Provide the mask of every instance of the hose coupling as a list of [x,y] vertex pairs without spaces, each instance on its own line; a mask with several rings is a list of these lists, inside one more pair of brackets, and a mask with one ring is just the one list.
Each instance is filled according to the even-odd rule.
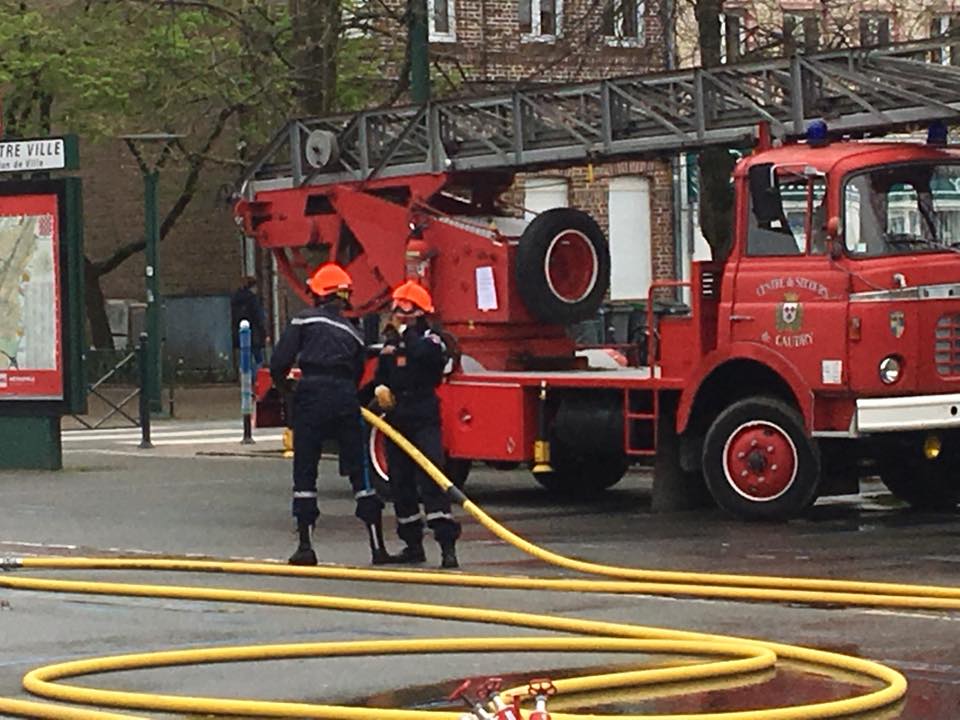
[[23,562],[21,558],[5,557],[0,559],[0,571],[9,572],[23,568]]

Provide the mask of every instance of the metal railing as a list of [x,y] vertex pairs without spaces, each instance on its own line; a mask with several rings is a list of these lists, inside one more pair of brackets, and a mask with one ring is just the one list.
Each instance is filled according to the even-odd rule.
[[137,357],[137,350],[128,353],[97,380],[88,386],[88,395],[93,395],[106,404],[109,410],[104,416],[91,422],[79,415],[71,416],[87,429],[98,429],[113,417],[120,415],[133,427],[139,427],[140,423],[138,419],[131,416],[124,410],[125,406],[140,395],[141,390],[139,386],[122,397],[119,401],[114,401],[99,389],[115,377]]

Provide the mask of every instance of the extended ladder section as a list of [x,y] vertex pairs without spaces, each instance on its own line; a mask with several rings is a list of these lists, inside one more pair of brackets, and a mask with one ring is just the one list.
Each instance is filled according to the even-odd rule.
[[349,115],[290,121],[273,139],[242,179],[247,194],[262,189],[318,185],[436,172],[530,169],[700,149],[711,145],[751,146],[758,124],[768,122],[774,137],[799,137],[810,120],[825,117],[833,131],[856,134],[880,134],[915,123],[960,118],[960,68],[933,61],[935,51],[950,40],[940,39],[872,48],[857,48],[774,60],[523,89],[508,94],[437,101],[424,105],[365,111]]

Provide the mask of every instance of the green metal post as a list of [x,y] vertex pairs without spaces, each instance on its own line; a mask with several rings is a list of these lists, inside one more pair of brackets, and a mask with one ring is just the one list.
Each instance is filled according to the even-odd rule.
[[0,416],[0,469],[33,469],[62,470],[62,454],[60,417],[32,416]]
[[[154,413],[164,412],[161,403],[163,369],[162,296],[159,273],[159,255],[158,186],[160,169],[170,157],[172,149],[182,136],[168,133],[147,133],[121,136],[138,163],[144,180],[144,229],[146,264],[145,275],[147,308],[146,313],[146,328],[149,338],[147,350],[148,365],[147,392],[150,411]],[[138,144],[163,143],[162,148],[157,159],[151,166],[138,148]]]
[[431,93],[430,88],[429,65],[429,46],[427,0],[414,0],[410,3],[409,26],[409,39],[411,94],[414,103],[423,104],[429,102]]
[[144,220],[146,253],[146,329],[148,336],[146,355],[147,359],[147,393],[150,411],[156,413],[161,412],[162,356],[161,311],[162,302],[159,278],[159,231],[157,211],[157,192],[159,172],[155,170],[143,173],[145,187],[144,200],[145,216]]

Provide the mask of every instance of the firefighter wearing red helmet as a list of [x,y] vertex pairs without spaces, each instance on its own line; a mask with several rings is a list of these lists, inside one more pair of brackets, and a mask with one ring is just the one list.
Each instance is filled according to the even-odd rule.
[[[435,390],[442,380],[447,351],[440,336],[431,328],[426,316],[435,312],[429,291],[415,281],[409,280],[395,289],[392,295],[393,322],[400,335],[385,343],[378,362],[375,393],[379,405],[387,414],[387,420],[438,467],[443,467],[444,455],[441,439],[439,401]],[[422,540],[424,521],[432,530],[441,550],[441,568],[458,568],[455,544],[460,532],[460,526],[451,513],[450,499],[409,456],[389,441],[387,455],[399,534],[406,546],[396,558],[401,563],[421,563],[426,559]],[[420,511],[421,498],[426,513]]]
[[365,344],[356,330],[342,315],[352,291],[352,279],[343,268],[333,263],[327,263],[318,268],[306,282],[314,298],[314,307],[303,310],[294,317],[276,345],[271,360],[270,369],[275,385],[282,387],[292,366],[297,363],[302,374],[294,396],[293,424],[294,440],[293,485],[293,514],[297,519],[299,546],[288,562],[295,565],[317,565],[317,558],[309,536],[318,516],[317,491],[318,464],[324,441],[334,439],[338,441],[340,473],[349,477],[356,499],[356,516],[366,524],[374,564],[384,564],[393,560],[384,547],[381,519],[383,504],[370,483],[365,467],[364,445],[357,388],[363,370],[366,352]]

